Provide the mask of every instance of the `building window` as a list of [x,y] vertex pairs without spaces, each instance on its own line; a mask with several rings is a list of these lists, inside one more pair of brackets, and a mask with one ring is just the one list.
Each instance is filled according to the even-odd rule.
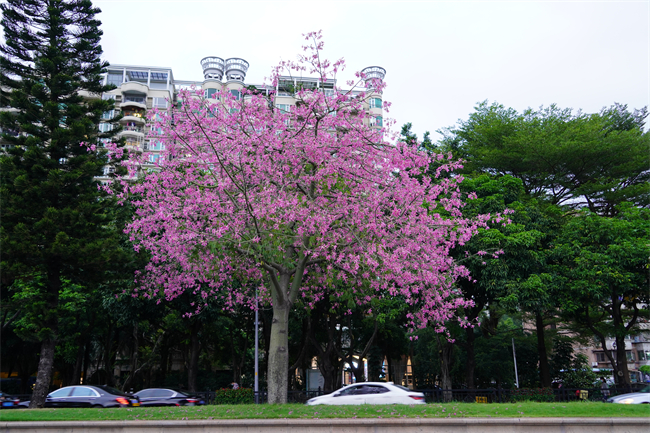
[[153,107],[155,108],[159,108],[166,109],[168,106],[168,102],[166,98],[153,97]]
[[379,98],[371,98],[370,101],[370,107],[373,108],[382,108],[382,100]]
[[148,145],[148,150],[158,150],[156,151],[164,150],[164,145],[159,141],[150,141]]
[[105,133],[109,132],[113,130],[113,124],[105,123],[100,123],[99,126],[99,131],[103,133]]
[[646,351],[641,350],[637,351],[638,357],[640,361],[646,361],[650,360],[650,351]]
[[384,127],[383,126],[383,120],[382,116],[378,116],[374,117],[371,117],[370,122],[370,126]]
[[230,90],[230,92],[234,97],[237,101],[241,100],[241,92],[238,90]]
[[109,85],[113,85],[117,87],[118,87],[122,84],[123,80],[123,76],[121,72],[118,74],[109,73],[107,79],[107,84]]
[[105,120],[109,120],[114,118],[115,116],[115,110],[111,110],[109,111],[103,112],[102,116],[101,118]]
[[276,108],[285,113],[289,113],[291,110],[291,105],[289,104],[276,104]]
[[218,89],[213,88],[209,88],[204,91],[204,97],[208,99],[212,99],[216,96],[213,96],[218,93]]
[[635,357],[633,352],[631,351],[626,351],[626,357],[628,361],[635,361]]

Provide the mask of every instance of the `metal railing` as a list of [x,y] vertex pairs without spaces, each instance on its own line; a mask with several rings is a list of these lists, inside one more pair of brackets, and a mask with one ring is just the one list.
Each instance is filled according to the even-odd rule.
[[[463,402],[508,403],[515,401],[524,401],[521,395],[517,396],[517,391],[523,390],[496,388],[486,389],[417,389],[413,391],[423,393],[427,403]],[[558,402],[581,401],[601,401],[609,397],[638,391],[648,385],[640,383],[627,386],[610,386],[609,395],[605,397],[601,388],[552,388],[552,401]],[[311,398],[330,393],[322,391],[293,391],[288,391],[287,399],[288,403],[295,403],[304,404]],[[191,394],[199,396],[205,400],[206,404],[215,404],[216,393],[212,391],[191,392]],[[259,403],[264,404],[268,401],[268,391],[259,391],[256,396]],[[31,394],[14,395],[24,401],[31,399]],[[540,390],[537,388],[531,388],[531,391]],[[534,397],[529,401],[535,401]]]

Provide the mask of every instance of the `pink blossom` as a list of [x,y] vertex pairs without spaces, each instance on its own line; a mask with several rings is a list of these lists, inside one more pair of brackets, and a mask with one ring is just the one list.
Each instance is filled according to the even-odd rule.
[[[151,119],[154,129],[161,128],[164,162],[137,184],[124,180],[122,197],[130,199],[136,210],[134,219],[125,230],[137,247],[149,251],[152,260],[137,280],[149,297],[175,298],[185,291],[205,290],[206,295],[220,297],[229,305],[254,302],[254,286],[259,287],[259,296],[276,307],[293,305],[299,295],[309,307],[330,292],[343,290],[332,282],[341,281],[359,303],[379,297],[401,296],[417,310],[409,316],[412,328],[433,325],[440,333],[458,309],[473,303],[460,297],[454,281],[469,277],[468,271],[450,256],[451,249],[466,242],[491,219],[487,214],[470,220],[462,216],[461,177],[445,175],[461,166],[448,155],[431,155],[393,139],[388,121],[382,129],[369,127],[363,106],[384,89],[385,83],[378,81],[366,89],[361,75],[351,84],[357,95],[334,87],[332,96],[316,89],[299,89],[294,96],[298,102],[289,113],[275,109],[265,95],[242,89],[243,97],[236,100],[226,89],[207,102],[200,90],[180,92],[183,105],[168,112],[157,112]],[[319,32],[306,35],[310,43],[297,63],[284,61],[272,72],[271,85],[279,83],[280,75],[308,73],[321,78],[335,78],[344,65],[342,60],[332,63],[321,58],[322,43]],[[144,155],[134,152],[124,164],[132,178],[144,164]],[[435,178],[425,175],[434,160],[442,161]],[[231,282],[233,278],[249,283],[234,291]],[[438,203],[447,211],[447,217],[432,211]]]

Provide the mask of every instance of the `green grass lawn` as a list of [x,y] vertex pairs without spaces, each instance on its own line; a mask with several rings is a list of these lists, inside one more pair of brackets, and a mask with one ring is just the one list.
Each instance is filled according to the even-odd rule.
[[507,404],[488,404],[466,403],[432,404],[411,406],[403,405],[324,406],[307,406],[298,404],[276,405],[213,405],[194,407],[167,407],[100,409],[70,409],[6,410],[0,411],[0,421],[91,421],[114,420],[172,420],[249,419],[285,419],[362,418],[443,418],[490,417],[494,418],[533,417],[650,417],[650,405],[628,405],[591,402],[543,403],[524,402]]

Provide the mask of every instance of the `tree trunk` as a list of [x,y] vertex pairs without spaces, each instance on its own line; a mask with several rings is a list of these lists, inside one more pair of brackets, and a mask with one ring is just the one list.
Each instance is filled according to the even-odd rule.
[[466,350],[467,354],[466,367],[466,384],[469,389],[475,389],[475,368],[476,364],[475,355],[475,339],[474,328],[470,327],[465,329],[466,333],[467,343]]
[[289,366],[288,341],[288,331],[290,306],[286,305],[277,305],[273,304],[273,318],[271,328],[271,333],[268,364],[268,375],[267,379],[268,387],[268,404],[285,404],[287,400],[288,368]]
[[84,345],[84,355],[82,375],[83,383],[85,384],[89,384],[90,359],[90,351],[91,341],[87,338]]
[[450,373],[451,362],[454,346],[445,338],[438,335],[435,337],[437,338],[440,357],[441,365],[441,376],[440,385],[443,391],[443,398],[446,403],[452,400],[452,394],[451,390],[452,388],[451,371]]
[[627,364],[627,360],[625,342],[625,336],[616,336],[615,340],[616,342],[616,363],[617,365],[615,377],[616,384],[625,387],[629,387],[630,383],[629,376],[629,370]]
[[[616,351],[616,369],[615,380],[618,385],[625,387],[625,389],[629,389],[630,380],[629,371],[627,364],[627,360],[625,342],[625,336],[629,332],[624,323],[621,310],[623,304],[621,299],[616,291],[612,291],[612,307],[611,311],[615,333]],[[636,321],[636,314],[632,322]],[[629,326],[634,325],[631,322]]]
[[51,381],[53,369],[57,334],[58,330],[58,303],[61,284],[58,267],[53,263],[47,272],[48,284],[46,295],[46,305],[47,311],[43,312],[45,319],[44,324],[49,330],[49,336],[42,341],[37,376],[29,408],[43,408]]
[[536,312],[536,324],[537,342],[539,362],[540,377],[541,387],[551,387],[552,382],[550,374],[550,369],[548,359],[547,351],[545,343],[544,326],[543,318],[540,312]]
[[191,392],[197,392],[197,387],[198,369],[200,348],[199,337],[199,332],[202,326],[201,322],[197,321],[190,326],[191,333],[190,340],[190,355],[188,365],[188,390]]
[[79,342],[75,364],[71,380],[71,385],[76,385],[80,384],[82,368],[85,350],[84,342],[81,339]]
[[52,375],[56,342],[53,337],[43,341],[41,345],[40,357],[37,376],[32,397],[30,403],[29,408],[43,408],[47,394],[48,394]]
[[[287,403],[289,361],[288,340],[289,316],[292,306],[295,301],[302,283],[307,257],[302,257],[293,271],[286,271],[276,272],[277,268],[266,267],[272,282],[271,295],[272,300],[273,316],[271,327],[267,371],[268,404],[283,404]],[[296,253],[293,248],[289,248],[289,255],[295,257]]]

